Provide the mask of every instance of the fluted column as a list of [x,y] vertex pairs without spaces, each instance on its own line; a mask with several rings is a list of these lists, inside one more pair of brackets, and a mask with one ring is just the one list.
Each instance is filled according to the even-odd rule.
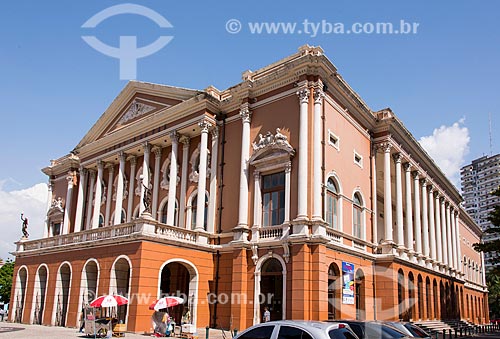
[[[167,206],[167,214],[166,223],[169,225],[175,225],[174,215],[175,217],[175,209],[177,190],[177,181],[178,149],[178,144],[179,136],[176,131],[169,134],[171,141],[170,169],[169,176],[169,188]],[[198,179],[202,180],[203,176]]]
[[428,210],[427,179],[423,179],[419,182],[421,183],[422,201],[422,243],[423,253],[427,258],[430,256],[429,237],[429,226],[428,222],[429,218]]
[[422,233],[421,222],[420,199],[420,182],[419,184],[420,176],[420,172],[414,170],[413,174],[414,178],[414,223],[415,229],[414,227],[415,239],[415,250],[418,254],[422,254]]
[[183,146],[182,164],[181,173],[181,185],[180,189],[179,210],[179,228],[185,228],[185,221],[186,201],[187,179],[188,175],[187,173],[188,169],[189,149],[190,144],[190,140],[188,136],[183,136],[179,139]]
[[87,202],[86,222],[86,226],[85,229],[89,230],[92,226],[91,222],[94,203],[94,198],[96,182],[96,172],[93,170],[89,170],[90,183],[88,191]]
[[429,185],[428,194],[428,201],[429,213],[428,211],[429,219],[429,227],[430,249],[430,257],[435,261],[437,260],[436,245],[437,239],[435,223],[434,200],[433,201],[434,191],[432,185]]
[[62,234],[67,234],[69,233],[71,213],[72,204],[72,200],[74,181],[74,176],[77,175],[73,172],[69,172],[66,178],[67,180],[67,192],[65,205],[64,214],[63,225]]
[[78,193],[76,210],[75,217],[74,232],[78,232],[82,231],[82,224],[84,211],[85,195],[85,188],[87,184],[87,169],[82,166],[80,167],[79,176]]
[[[152,150],[155,155],[155,159],[154,176],[153,183],[152,204],[151,213],[153,219],[157,220],[158,212],[158,199],[160,183],[160,169],[161,163],[162,147],[155,146]],[[177,170],[176,165],[174,170]],[[172,223],[168,225],[173,225]],[[174,182],[176,183],[176,179]]]
[[453,266],[457,271],[459,267],[458,263],[457,250],[457,236],[455,224],[454,214],[454,209],[450,208],[450,225],[452,237],[452,248],[453,262]]
[[308,171],[308,115],[309,97],[310,93],[309,89],[305,88],[297,92],[300,102],[299,125],[299,146],[298,155],[299,159],[298,170],[298,189],[297,193],[298,199],[298,212],[297,219],[308,219],[307,211]]
[[47,186],[48,189],[47,194],[47,199],[46,212],[45,217],[46,215],[45,222],[45,226],[43,234],[43,238],[47,238],[49,235],[49,230],[50,226],[48,217],[47,216],[48,213],[52,205],[52,184],[50,180],[49,179]]
[[[195,230],[200,231],[204,231],[205,211],[205,201],[206,197],[205,194],[206,190],[207,160],[208,133],[209,131],[210,125],[207,121],[203,120],[199,123],[201,130],[201,138],[200,155],[199,170],[198,189],[197,200],[197,204],[196,223]],[[248,199],[248,193],[245,198]],[[248,191],[248,185],[247,188]]]
[[405,169],[405,173],[406,201],[406,247],[411,251],[414,249],[413,240],[414,239],[413,234],[413,221],[412,217],[413,215],[412,200],[411,177],[411,171],[412,165],[409,163],[405,163],[404,167]]
[[441,228],[442,232],[442,241],[443,259],[443,263],[448,266],[448,240],[446,222],[446,220],[445,199],[441,197],[440,204]]
[[114,225],[118,225],[122,222],[121,217],[123,207],[124,187],[125,166],[126,156],[124,152],[119,152],[119,165],[117,185],[116,192],[115,211],[113,223]]
[[144,204],[144,199],[146,191],[146,186],[149,190],[150,186],[150,170],[149,172],[150,164],[150,154],[151,146],[149,143],[145,142],[143,146],[144,150],[143,164],[142,168],[141,185],[140,205],[139,214],[140,217],[146,210],[146,206]]
[[392,216],[392,208],[391,175],[391,149],[392,145],[388,142],[383,145],[384,157],[384,217],[385,225],[384,223],[385,235],[385,240],[390,243],[394,242],[393,241]]
[[451,228],[450,208],[450,204],[449,202],[445,204],[446,221],[447,237],[448,261],[448,265],[451,269],[454,266],[453,261],[454,263],[453,250],[453,236]]
[[[322,144],[321,121],[322,107],[324,94],[322,88],[316,88],[314,91],[314,115],[313,126],[315,133],[313,133],[313,209],[312,218],[315,220],[323,220],[322,211]],[[322,87],[321,81],[319,86]]]
[[403,209],[402,186],[402,180],[401,169],[402,169],[401,165],[402,157],[401,153],[397,153],[393,155],[395,163],[395,170],[396,192],[396,222],[397,228],[396,241],[399,247],[404,247],[404,240],[403,219]]
[[248,190],[249,182],[248,163],[250,148],[250,131],[251,113],[247,102],[240,107],[240,115],[243,124],[242,133],[240,167],[239,203],[238,227],[247,228],[248,226]]
[[98,168],[97,175],[97,180],[95,190],[95,194],[93,214],[92,221],[92,229],[97,229],[99,226],[100,209],[102,196],[103,176],[104,167],[104,163],[100,160],[98,160],[97,163]]
[[[262,200],[260,183],[261,179],[261,174],[256,169],[254,172],[254,222],[253,227],[256,228],[260,228],[262,224]],[[252,238],[252,240],[258,240],[253,238]],[[256,232],[252,233],[256,235]]]
[[134,189],[136,173],[136,164],[137,160],[135,156],[131,156],[129,162],[130,160],[130,165],[129,190],[128,198],[127,211],[127,222],[131,221],[133,217],[133,203],[135,194],[134,193]]
[[290,205],[291,193],[291,162],[288,162],[285,167],[285,196],[284,217],[284,223],[286,224],[290,222],[290,211],[291,203]]
[[377,178],[376,171],[377,173],[376,160],[376,156],[377,152],[376,147],[372,146],[371,164],[372,168],[372,177],[371,182],[373,195],[372,200],[372,237],[373,237],[372,241],[377,244],[379,240],[378,237],[378,223],[377,200]]
[[455,225],[456,229],[457,241],[457,250],[458,268],[461,273],[463,270],[462,258],[461,251],[461,244],[462,242],[460,234],[459,219],[459,212],[457,211],[454,215]]
[[441,219],[440,206],[440,197],[438,193],[436,191],[435,198],[435,222],[436,236],[437,254],[437,258],[438,262],[443,263],[442,239]]
[[109,163],[107,167],[108,169],[108,178],[107,193],[106,202],[105,215],[105,219],[104,226],[106,226],[110,225],[111,211],[112,193],[113,189],[114,171],[114,164],[110,163]]
[[211,165],[210,174],[209,201],[207,219],[208,217],[207,224],[208,232],[213,233],[215,228],[216,203],[217,191],[217,177],[218,155],[218,133],[219,131],[217,125],[211,130]]

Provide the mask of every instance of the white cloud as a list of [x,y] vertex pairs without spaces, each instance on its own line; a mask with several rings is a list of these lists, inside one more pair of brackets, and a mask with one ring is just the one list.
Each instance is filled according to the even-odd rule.
[[30,234],[30,239],[38,239],[42,237],[47,205],[47,185],[43,183],[37,184],[27,189],[8,191],[4,190],[4,184],[7,180],[0,180],[0,258],[5,259],[13,257],[7,252],[15,251],[15,247],[14,242],[18,241],[22,234],[21,230],[22,222],[19,215],[23,212],[28,219],[28,231]]
[[444,173],[456,187],[460,187],[460,180],[459,175],[460,169],[464,164],[464,157],[469,153],[469,144],[470,140],[468,128],[464,126],[465,119],[463,118],[449,126],[442,125],[442,126],[433,130],[433,135],[421,137],[419,141],[421,145],[429,154]]

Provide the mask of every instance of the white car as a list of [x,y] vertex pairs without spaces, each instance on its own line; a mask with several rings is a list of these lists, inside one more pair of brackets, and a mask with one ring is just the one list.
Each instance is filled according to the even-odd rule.
[[350,329],[349,325],[342,323],[334,323],[314,321],[280,320],[282,321],[272,321],[255,325],[241,332],[232,339],[358,339],[355,333]]

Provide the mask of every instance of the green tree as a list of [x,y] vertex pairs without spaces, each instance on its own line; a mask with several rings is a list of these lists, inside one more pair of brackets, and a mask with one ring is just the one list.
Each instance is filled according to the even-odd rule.
[[14,262],[9,259],[0,269],[0,301],[5,303],[9,303],[10,301],[11,290],[13,277],[14,266]]
[[[474,249],[477,251],[481,251],[487,253],[492,253],[499,252],[500,246],[500,204],[497,204],[494,208],[494,210],[489,214],[488,219],[491,223],[490,227],[483,232],[489,235],[497,236],[497,239],[489,241],[482,243],[478,243],[474,244]],[[494,265],[500,263],[500,255],[490,257],[489,262]],[[500,187],[490,194],[495,196],[500,197]],[[500,272],[496,271],[499,275]]]
[[488,288],[488,299],[490,314],[490,319],[496,319],[500,317],[500,269],[495,269],[486,276],[486,280]]

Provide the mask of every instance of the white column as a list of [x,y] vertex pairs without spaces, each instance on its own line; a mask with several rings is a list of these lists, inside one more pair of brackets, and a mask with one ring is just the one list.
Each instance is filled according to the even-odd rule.
[[421,222],[420,199],[420,185],[419,181],[420,173],[421,172],[415,171],[413,172],[414,178],[414,207],[415,205],[414,214],[414,220],[415,226],[414,230],[415,236],[415,250],[418,254],[422,254],[422,233]]
[[[322,106],[324,94],[321,88],[316,88],[314,91],[314,115],[313,126],[315,133],[313,133],[313,209],[312,218],[315,220],[323,220],[322,211],[322,143],[321,122]],[[320,86],[322,87],[322,83],[320,82]]]
[[127,222],[131,221],[133,217],[133,204],[135,193],[134,195],[134,190],[136,171],[136,162],[137,160],[135,156],[131,156],[129,160],[130,161],[130,165],[129,190],[128,198],[127,211]]
[[79,173],[79,180],[78,191],[77,204],[76,208],[75,217],[74,232],[78,232],[82,231],[82,227],[83,227],[82,223],[84,211],[85,195],[85,188],[87,184],[87,170],[81,165]]
[[43,238],[47,238],[49,235],[49,229],[50,227],[49,220],[47,216],[48,212],[50,209],[52,205],[52,184],[50,180],[49,181],[47,185],[48,189],[47,194],[47,199],[46,212],[45,217],[46,215],[45,222],[45,228],[43,234]]
[[96,172],[93,170],[89,170],[90,182],[89,188],[88,189],[87,204],[86,221],[86,225],[85,229],[89,230],[92,226],[91,222],[92,218],[92,214],[94,203],[94,195],[96,183]]
[[430,250],[430,257],[435,261],[437,260],[436,247],[437,238],[436,233],[436,229],[434,221],[435,221],[434,202],[433,198],[434,194],[433,188],[430,184],[429,186],[428,195],[428,201],[429,213],[428,211],[429,219],[429,228]]
[[376,244],[378,243],[378,226],[377,197],[377,178],[376,171],[377,173],[376,162],[376,156],[377,152],[375,147],[372,147],[371,165],[372,165],[372,194],[372,238],[373,236],[372,242]]
[[305,88],[297,92],[300,102],[299,125],[299,131],[298,170],[298,189],[297,193],[298,199],[298,212],[297,219],[308,219],[307,211],[308,171],[308,115],[309,97],[310,93],[309,89]]
[[396,192],[396,220],[397,230],[396,241],[399,247],[404,247],[404,242],[403,219],[403,209],[402,188],[401,165],[402,157],[401,153],[397,153],[393,155],[395,163],[395,170]]
[[411,177],[411,171],[412,165],[409,163],[405,163],[404,168],[405,168],[405,172],[406,204],[406,247],[413,252],[414,248],[413,239],[414,241],[413,232],[413,221],[412,217],[413,215],[412,200]]
[[290,205],[291,191],[291,162],[288,162],[285,167],[285,197],[284,224],[288,224],[290,221],[290,211],[291,203]]
[[107,193],[106,202],[105,215],[105,219],[104,226],[106,226],[110,225],[111,213],[112,191],[113,191],[114,169],[114,164],[110,163],[109,163],[107,167],[108,171],[108,178]]
[[250,127],[251,115],[247,102],[240,107],[240,115],[242,119],[243,126],[242,131],[241,153],[240,162],[240,174],[239,197],[238,227],[242,227],[244,228],[248,227],[248,187],[249,183],[248,170],[248,163],[250,148]]
[[460,234],[459,217],[459,212],[457,211],[454,216],[455,222],[456,231],[457,239],[457,250],[458,268],[461,273],[463,270],[462,258],[461,251],[461,246],[462,242]]
[[457,235],[456,231],[454,213],[455,215],[454,209],[450,208],[450,225],[452,237],[452,248],[453,262],[453,266],[457,272],[459,267],[458,262],[459,258],[457,256]]
[[115,205],[115,212],[113,223],[115,225],[121,224],[121,214],[123,206],[124,186],[125,166],[126,156],[124,152],[119,152],[119,167],[117,185],[117,189]]
[[442,232],[442,239],[443,261],[444,265],[448,265],[449,261],[448,260],[448,239],[447,235],[446,218],[445,203],[445,199],[441,197],[440,204],[441,228]]
[[70,224],[71,212],[72,204],[72,200],[74,181],[74,176],[77,175],[73,172],[69,172],[66,178],[67,180],[67,192],[64,213],[63,226],[62,233],[63,235],[69,233]]
[[441,220],[440,205],[440,197],[438,193],[436,191],[435,198],[435,224],[436,234],[437,254],[437,258],[438,262],[443,263],[442,244]]
[[392,145],[388,142],[383,145],[384,155],[384,209],[385,231],[385,240],[390,243],[393,243],[392,214],[391,179],[391,162],[390,155]]
[[[196,222],[195,231],[204,231],[205,206],[205,202],[206,196],[205,197],[206,187],[207,154],[208,138],[208,133],[210,125],[207,121],[203,120],[199,123],[201,130],[200,162],[199,163],[199,175],[198,184],[197,205]],[[248,193],[245,198],[248,199]]]
[[423,253],[427,258],[430,256],[429,239],[429,226],[428,222],[429,216],[428,212],[427,187],[427,182],[426,178],[421,180],[422,202],[422,241]]
[[104,164],[101,160],[98,160],[97,163],[98,168],[97,175],[97,180],[95,190],[95,194],[93,214],[92,221],[92,229],[97,229],[99,226],[100,209],[101,205],[102,193],[103,178]]
[[454,265],[453,264],[454,260],[453,253],[453,236],[451,232],[451,227],[450,208],[450,204],[449,202],[445,204],[446,214],[446,221],[447,237],[448,261],[448,265],[451,269]]
[[185,136],[180,137],[180,141],[183,145],[183,153],[181,173],[181,183],[179,205],[179,228],[185,228],[185,221],[186,199],[187,181],[188,173],[187,175],[188,167],[189,151],[190,141],[189,137]]
[[209,201],[207,219],[208,217],[207,224],[208,232],[214,233],[215,227],[216,204],[217,192],[217,184],[218,150],[218,128],[216,125],[211,132],[211,165],[210,176]]
[[[256,228],[260,228],[262,224],[262,211],[261,190],[260,183],[261,177],[260,173],[256,169],[254,172],[254,222],[253,227]],[[253,239],[251,240],[255,240],[257,239]]]
[[[162,148],[157,146],[152,149],[155,155],[155,159],[154,176],[153,182],[152,203],[151,213],[153,219],[157,220],[158,212],[158,195],[160,183],[160,170],[161,162]],[[173,225],[172,223],[168,225]],[[173,181],[176,183],[176,180]],[[175,168],[177,170],[176,165]]]
[[167,225],[174,225],[175,221],[174,219],[175,213],[175,208],[177,189],[177,181],[178,149],[178,143],[179,137],[176,131],[172,131],[169,136],[171,140],[170,170],[169,175],[169,188],[167,206],[167,216],[166,221]]
[[146,186],[149,190],[150,188],[150,170],[149,172],[150,164],[150,154],[151,146],[149,143],[145,142],[143,146],[144,150],[143,164],[142,169],[142,178],[141,187],[140,204],[139,215],[141,216],[146,210],[144,203],[144,199],[146,191],[145,188]]

